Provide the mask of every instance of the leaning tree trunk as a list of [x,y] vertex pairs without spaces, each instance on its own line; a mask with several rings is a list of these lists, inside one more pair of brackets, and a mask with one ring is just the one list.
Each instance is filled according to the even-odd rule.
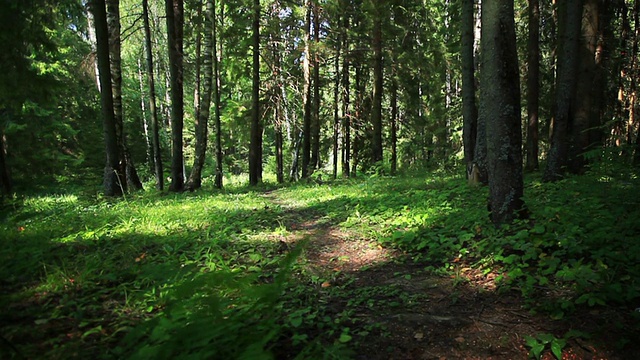
[[183,85],[183,29],[184,21],[183,0],[165,0],[166,10],[166,15],[168,38],[170,71],[171,123],[172,153],[171,173],[172,181],[169,189],[174,192],[180,192],[184,190],[183,127],[184,106]]
[[543,177],[544,181],[553,181],[561,179],[568,165],[569,147],[569,130],[574,118],[573,101],[575,97],[579,47],[579,40],[582,18],[582,0],[566,0],[559,2],[559,51],[557,61],[557,69],[554,125],[551,138],[551,144],[547,158],[547,166]]
[[253,21],[252,25],[253,33],[253,46],[252,53],[253,57],[252,76],[253,81],[252,90],[252,113],[250,135],[249,164],[249,175],[250,185],[256,185],[262,181],[262,127],[260,121],[260,101],[259,97],[260,79],[260,64],[259,60],[260,46],[260,31],[259,27],[261,6],[260,8],[260,0],[254,0],[253,5]]
[[478,112],[476,104],[474,65],[474,25],[475,21],[474,12],[474,0],[462,0],[462,14],[461,25],[462,29],[461,44],[462,84],[462,103],[464,156],[468,177],[472,174],[474,155],[477,133],[477,122]]
[[202,91],[199,92],[200,98],[198,102],[197,117],[195,121],[195,130],[196,138],[194,162],[186,187],[190,189],[197,189],[201,187],[202,183],[202,171],[205,161],[208,138],[208,121],[210,113],[214,74],[213,73],[213,21],[215,8],[213,4],[214,0],[206,0],[204,29],[205,33],[203,46],[204,50],[202,56],[202,74],[203,78],[202,85]]
[[109,35],[106,12],[106,5],[104,0],[94,0],[92,8],[93,13],[97,47],[96,46],[100,86],[101,92],[100,91],[104,133],[106,152],[106,163],[104,171],[104,187],[106,196],[119,196],[123,194],[126,181],[124,169],[120,168],[120,153],[118,143],[111,82],[111,75],[109,55]]
[[522,160],[522,137],[521,132],[519,75],[514,16],[514,0],[482,1],[482,59],[480,111],[487,122],[487,147],[491,217],[494,224],[499,225],[507,223],[524,215]]
[[147,68],[147,76],[149,91],[149,111],[151,116],[153,160],[155,176],[156,178],[156,187],[159,191],[164,189],[164,184],[163,167],[161,153],[159,131],[159,126],[156,102],[156,97],[153,59],[151,35],[148,10],[148,0],[143,0],[143,14],[145,37],[145,44]]

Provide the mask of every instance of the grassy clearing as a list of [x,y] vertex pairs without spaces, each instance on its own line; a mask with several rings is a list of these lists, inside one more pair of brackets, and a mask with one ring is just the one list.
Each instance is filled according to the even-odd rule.
[[[640,182],[633,174],[625,172],[615,176],[594,174],[545,185],[532,178],[527,182],[526,195],[532,219],[498,230],[490,224],[486,207],[486,188],[468,188],[461,178],[446,174],[389,178],[380,177],[273,188],[249,189],[235,185],[220,193],[209,189],[183,194],[138,193],[116,202],[83,195],[51,195],[29,196],[4,205],[2,214],[0,266],[3,344],[0,348],[6,357],[47,358],[171,358],[188,353],[194,358],[335,358],[348,357],[351,346],[385,334],[384,326],[358,319],[356,308],[417,307],[422,299],[389,284],[348,290],[349,278],[343,278],[341,286],[322,287],[342,274],[319,274],[308,270],[302,248],[279,241],[310,220],[377,241],[382,246],[401,249],[424,270],[459,277],[462,267],[497,276],[497,291],[519,290],[536,312],[541,310],[560,320],[580,309],[616,306],[633,318],[640,294],[640,209],[637,197]],[[398,278],[409,281],[412,274],[398,274]]]

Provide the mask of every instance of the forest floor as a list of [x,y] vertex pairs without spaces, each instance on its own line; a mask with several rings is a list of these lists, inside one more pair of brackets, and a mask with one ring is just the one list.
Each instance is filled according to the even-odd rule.
[[640,191],[640,179],[631,172],[614,176],[597,174],[546,185],[528,178],[525,200],[533,215],[527,221],[496,229],[489,221],[486,210],[487,188],[470,188],[456,175],[377,177],[254,188],[228,186],[224,191],[204,190],[180,194],[146,191],[118,199],[105,199],[81,192],[24,196],[0,206],[0,358],[19,359],[345,359],[636,359],[640,351],[640,285],[640,205],[633,195]]
[[[557,321],[544,314],[537,314],[527,309],[524,299],[516,292],[496,292],[496,272],[484,273],[462,262],[455,265],[455,274],[447,276],[434,274],[424,269],[427,264],[414,263],[408,255],[400,251],[381,247],[376,241],[362,237],[357,233],[342,229],[319,213],[297,210],[291,206],[290,221],[286,226],[293,232],[279,240],[291,244],[308,238],[303,251],[306,266],[313,268],[325,278],[334,278],[335,282],[323,282],[320,287],[341,287],[348,294],[357,294],[359,289],[382,289],[381,292],[369,292],[366,302],[357,307],[355,316],[361,324],[375,324],[381,331],[367,334],[356,345],[355,359],[524,359],[529,358],[529,349],[525,347],[525,337],[541,333],[566,333],[572,330],[597,335],[589,340],[574,338],[562,347],[562,359],[636,359],[638,353],[623,353],[615,351],[613,345],[623,335],[613,320],[624,315],[613,310],[598,310]],[[277,190],[267,192],[264,197],[277,206],[289,207]],[[347,306],[348,298],[339,299],[330,305],[338,313]],[[555,359],[548,346],[541,359]],[[415,299],[405,303],[395,297]]]

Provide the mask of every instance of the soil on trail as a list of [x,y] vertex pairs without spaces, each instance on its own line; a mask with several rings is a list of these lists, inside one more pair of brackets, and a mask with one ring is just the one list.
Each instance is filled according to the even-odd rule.
[[[640,353],[639,344],[627,345],[624,352],[615,349],[624,333],[613,324],[624,323],[623,315],[614,309],[610,311],[594,311],[556,321],[544,314],[535,314],[526,308],[525,301],[517,291],[496,291],[494,273],[485,274],[459,263],[452,275],[437,275],[424,269],[430,264],[415,263],[407,255],[395,250],[380,247],[373,239],[368,239],[328,221],[323,214],[297,210],[278,197],[278,190],[265,193],[265,199],[288,210],[288,221],[285,225],[291,234],[279,240],[291,244],[303,239],[307,241],[303,254],[304,260],[311,270],[321,274],[337,274],[332,281],[323,283],[321,287],[343,287],[346,292],[357,293],[359,289],[384,289],[371,292],[368,301],[356,306],[354,323],[372,330],[369,334],[349,344],[358,359],[528,359],[529,348],[525,346],[525,337],[548,333],[560,338],[570,330],[577,330],[591,335],[591,339],[570,338],[562,352],[562,359],[637,359]],[[338,312],[348,306],[355,306],[337,297],[331,305]],[[556,359],[547,344],[541,359]],[[405,301],[395,301],[394,297],[402,297]]]

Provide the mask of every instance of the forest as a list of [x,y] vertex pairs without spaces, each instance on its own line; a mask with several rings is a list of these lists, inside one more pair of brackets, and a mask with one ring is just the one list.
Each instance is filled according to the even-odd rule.
[[640,351],[640,121],[637,95],[639,84],[640,0],[0,0],[0,116],[0,359],[47,359],[633,359]]

